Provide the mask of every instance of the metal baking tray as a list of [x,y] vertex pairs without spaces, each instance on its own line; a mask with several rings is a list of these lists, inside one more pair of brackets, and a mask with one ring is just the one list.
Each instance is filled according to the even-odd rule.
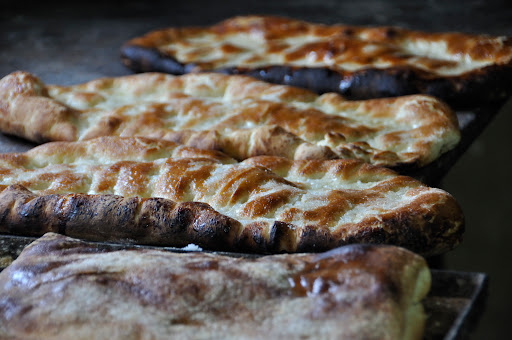
[[[483,311],[488,287],[488,279],[486,274],[432,269],[432,286],[427,298],[423,301],[427,317],[424,340],[460,340],[467,339],[474,328]],[[26,246],[36,239],[35,237],[28,237],[8,235],[0,235],[0,271],[9,265],[21,252]],[[101,242],[90,242],[104,249],[132,249],[137,248],[146,249],[150,248],[176,252],[187,252],[183,248],[159,247]],[[262,255],[221,252],[214,252],[218,254],[241,257],[254,257]]]

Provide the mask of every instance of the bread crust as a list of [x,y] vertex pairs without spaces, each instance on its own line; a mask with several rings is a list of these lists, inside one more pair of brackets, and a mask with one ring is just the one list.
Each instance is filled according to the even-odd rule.
[[153,31],[128,41],[121,47],[121,57],[124,64],[135,72],[154,71],[182,74],[193,71],[216,71],[231,74],[246,74],[269,82],[304,87],[320,93],[327,92],[337,92],[351,99],[362,99],[423,93],[438,97],[457,107],[468,107],[505,99],[512,94],[508,85],[512,79],[512,43],[509,38],[451,32],[433,33],[408,30],[396,27],[363,27],[344,25],[320,25],[281,17],[263,16],[240,16],[228,19],[209,27],[179,27]]
[[[411,178],[355,160],[315,160],[293,161],[285,158],[268,156],[255,157],[239,163],[213,156],[208,159],[201,150],[197,159],[189,153],[183,158],[167,158],[162,150],[157,153],[164,158],[154,159],[155,152],[136,152],[136,159],[122,160],[120,154],[108,152],[108,146],[118,146],[122,142],[108,142],[116,137],[80,142],[47,143],[24,154],[0,154],[0,187],[0,231],[15,234],[41,235],[50,231],[87,239],[178,246],[195,243],[207,249],[265,253],[321,251],[352,243],[384,243],[402,246],[425,255],[439,254],[451,249],[460,242],[464,226],[464,217],[454,198],[442,190],[430,188]],[[55,157],[46,159],[50,149],[55,155],[66,154],[67,158]],[[94,144],[101,145],[104,153],[97,153]]]
[[[299,88],[268,84],[245,76],[232,76],[210,73],[184,75],[179,77],[155,73],[150,73],[114,78],[104,78],[78,85],[66,86],[45,85],[34,76],[24,72],[15,72],[0,80],[0,130],[38,142],[61,140],[85,140],[101,136],[141,136],[164,139],[194,147],[221,151],[238,160],[261,155],[270,155],[298,159],[356,158],[373,164],[391,167],[422,167],[454,147],[460,140],[457,117],[445,104],[431,97],[422,95],[363,101],[348,101],[332,92],[321,96]],[[29,87],[30,91],[19,91]]]
[[401,248],[386,246],[354,245],[319,254],[274,255],[257,258],[238,258],[206,253],[178,253],[147,249],[115,250],[50,233],[30,244],[13,263],[0,274],[0,337],[31,339],[73,338],[78,339],[106,338],[115,339],[221,338],[225,339],[298,338],[375,339],[421,339],[425,321],[421,300],[426,296],[430,286],[430,275],[427,265],[421,257]]

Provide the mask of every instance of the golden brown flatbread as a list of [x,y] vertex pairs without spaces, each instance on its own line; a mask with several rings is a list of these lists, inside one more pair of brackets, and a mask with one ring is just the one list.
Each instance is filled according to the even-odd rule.
[[270,82],[304,87],[319,92],[338,92],[352,99],[362,99],[422,93],[433,95],[457,106],[472,106],[506,98],[512,94],[509,84],[512,80],[512,40],[507,37],[446,32],[438,33],[414,31],[396,27],[372,27],[316,24],[282,17],[260,16],[237,16],[208,27],[173,27],[154,31],[127,41],[121,48],[122,62],[134,71],[156,71],[177,74],[201,71],[214,71],[232,74],[246,74]]
[[0,232],[38,236],[50,231],[91,240],[179,246],[195,243],[206,249],[238,250],[245,252],[287,252],[327,250],[348,243],[385,243],[403,246],[425,255],[439,254],[453,248],[460,242],[464,224],[462,212],[453,197],[442,190],[428,187],[409,177],[396,175],[393,171],[354,160],[308,160],[296,161],[274,156],[254,157],[240,163],[213,152],[198,150],[195,156],[193,149],[179,147],[172,143],[138,138],[105,137],[81,142],[57,142],[45,144],[21,154],[0,154]]
[[13,264],[0,274],[0,338],[5,339],[167,339],[366,339],[421,339],[425,320],[421,301],[427,294],[430,284],[430,273],[422,257],[400,248],[389,246],[350,245],[322,254],[276,255],[250,259],[203,253],[180,254],[158,250],[111,250],[55,234],[48,234],[27,247]]
[[154,73],[102,79],[67,87],[44,84],[33,75],[23,72],[15,72],[0,80],[0,130],[38,142],[61,140],[85,140],[100,136],[142,136],[164,139],[199,148],[219,150],[239,160],[260,155],[273,155],[296,159],[357,158],[373,164],[394,167],[407,165],[419,167],[431,162],[457,144],[460,138],[456,117],[446,105],[429,96],[411,96],[399,98],[362,101],[348,101],[333,93],[320,96],[308,91],[292,87],[273,85],[246,77],[215,74],[192,74],[178,77]]

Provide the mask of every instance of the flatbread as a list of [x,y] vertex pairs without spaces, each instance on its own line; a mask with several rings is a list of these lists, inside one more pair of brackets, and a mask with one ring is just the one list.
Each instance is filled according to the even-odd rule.
[[134,71],[156,71],[177,74],[201,71],[214,71],[232,74],[246,74],[270,82],[304,87],[319,92],[338,92],[352,99],[362,99],[422,93],[436,96],[455,106],[471,106],[507,98],[512,92],[509,85],[512,79],[512,40],[507,37],[446,32],[436,33],[414,31],[396,27],[373,27],[315,24],[287,18],[266,16],[238,16],[208,27],[174,27],[156,30],[130,40],[121,47],[122,62]]
[[292,87],[267,84],[249,77],[214,74],[191,74],[179,77],[155,73],[99,79],[79,85],[65,86],[46,85],[34,76],[25,72],[15,72],[0,80],[0,130],[37,142],[61,140],[85,140],[100,136],[141,136],[164,139],[204,149],[219,150],[238,160],[260,155],[271,155],[297,159],[357,158],[373,164],[391,167],[420,167],[431,162],[457,144],[460,139],[456,115],[444,104],[429,96],[409,96],[400,98],[362,101],[348,101],[333,93],[320,96],[308,91]]
[[[192,149],[180,157],[174,145],[168,145],[168,154],[174,158],[167,158],[164,144],[158,141],[160,150],[155,150],[155,142],[138,137],[136,143],[130,138],[104,137],[88,141],[48,143],[21,154],[0,154],[0,232],[36,236],[49,232],[58,232],[69,236],[98,241],[109,241],[164,245],[181,247],[193,243],[208,249],[271,253],[327,250],[349,243],[384,243],[402,246],[425,255],[439,254],[451,249],[460,242],[464,225],[463,215],[454,198],[444,191],[428,187],[409,177],[396,175],[393,171],[354,160],[308,160],[296,161],[274,156],[253,157],[240,163],[200,150],[195,157]],[[139,145],[133,151],[129,145]]]
[[48,234],[27,247],[12,265],[0,273],[0,338],[5,339],[171,339],[261,339],[265,338],[308,339],[421,339],[425,318],[421,301],[427,294],[430,284],[430,274],[425,261],[419,256],[398,247],[354,245],[319,254],[274,255],[255,259],[239,258],[203,253],[182,254],[155,250],[128,250],[114,251],[55,234]]

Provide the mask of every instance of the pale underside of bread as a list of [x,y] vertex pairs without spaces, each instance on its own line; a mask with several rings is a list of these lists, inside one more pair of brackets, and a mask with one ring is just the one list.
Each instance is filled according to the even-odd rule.
[[180,76],[151,73],[112,78],[104,78],[78,85],[66,86],[46,85],[33,75],[19,71],[4,77],[0,82],[0,130],[37,142],[85,140],[101,136],[141,136],[164,139],[195,147],[221,151],[238,160],[261,155],[271,155],[297,159],[357,158],[373,164],[391,167],[407,166],[420,167],[431,162],[456,145],[461,140],[456,116],[446,105],[432,97],[419,95],[395,98],[361,101],[349,101],[334,93],[319,95],[295,87],[269,84],[249,77],[205,73]]
[[175,27],[153,31],[128,41],[121,47],[122,62],[134,71],[156,71],[177,74],[201,71],[214,71],[235,74],[246,74],[270,82],[305,87],[320,93],[327,92],[337,92],[353,99],[361,99],[422,93],[436,96],[456,106],[472,106],[505,98],[512,94],[509,85],[512,79],[512,40],[507,37],[446,32],[440,33],[413,31],[396,27],[372,27],[316,24],[285,18],[265,16],[242,16],[228,19],[210,27]]
[[254,259],[238,258],[206,253],[175,253],[158,250],[110,250],[50,232],[27,247],[13,264],[0,274],[0,337],[12,339],[170,339],[260,339],[264,338],[353,339],[421,339],[425,318],[421,302],[430,288],[430,275],[427,265],[421,257],[401,248],[386,246],[352,245],[321,254],[272,255]]
[[[464,224],[462,212],[453,197],[441,190],[428,187],[409,177],[396,175],[393,171],[354,160],[311,160],[293,161],[282,157],[268,156],[254,157],[240,163],[214,152],[199,150],[195,156],[193,149],[167,142],[136,138],[105,137],[81,142],[55,142],[42,145],[25,153],[0,155],[0,231],[14,234],[37,235],[54,232],[91,240],[179,246],[195,243],[206,249],[272,253],[277,252],[320,251],[351,243],[384,243],[402,246],[425,255],[439,254],[455,247],[460,241]],[[130,151],[135,143],[139,148]]]

